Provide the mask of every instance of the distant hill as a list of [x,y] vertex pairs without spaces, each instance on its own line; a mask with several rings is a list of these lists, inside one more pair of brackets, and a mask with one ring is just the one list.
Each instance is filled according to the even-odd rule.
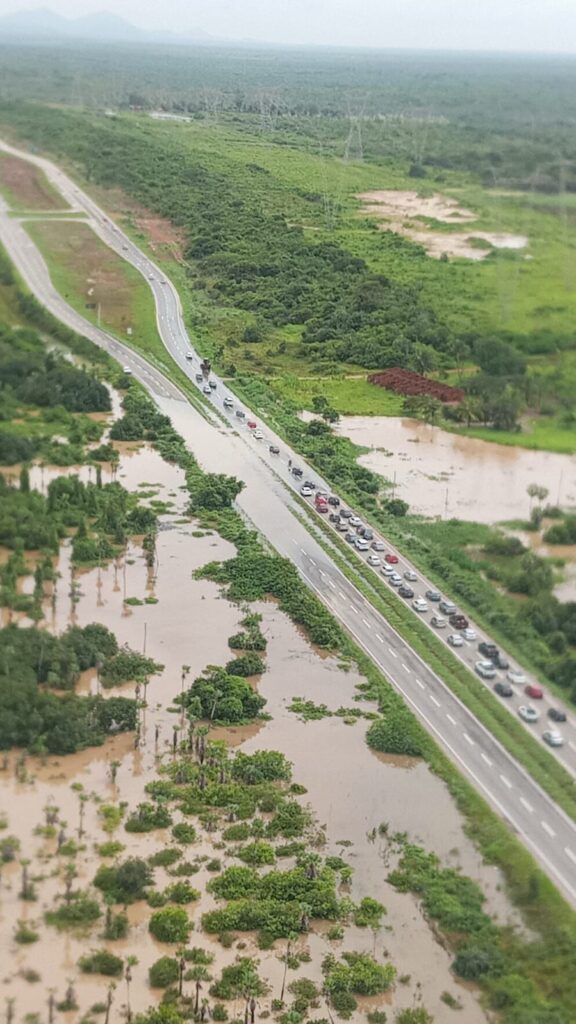
[[151,32],[140,29],[124,19],[108,11],[104,11],[75,18],[66,18],[46,8],[37,8],[0,16],[0,42],[46,42],[66,40],[118,43],[160,43],[177,44],[218,42],[202,30],[189,31],[185,35],[169,32]]

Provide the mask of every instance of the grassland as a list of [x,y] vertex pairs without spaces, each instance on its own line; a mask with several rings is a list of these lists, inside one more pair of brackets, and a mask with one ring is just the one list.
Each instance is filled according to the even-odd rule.
[[53,188],[41,169],[28,162],[4,153],[0,153],[0,188],[12,210],[17,211],[29,211],[34,210],[51,211],[68,209],[68,205],[59,192]]

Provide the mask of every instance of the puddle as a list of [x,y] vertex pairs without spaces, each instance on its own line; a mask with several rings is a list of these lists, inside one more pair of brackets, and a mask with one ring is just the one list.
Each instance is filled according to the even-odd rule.
[[576,507],[576,457],[511,447],[451,433],[413,419],[396,417],[342,416],[335,430],[359,445],[373,450],[360,456],[358,462],[394,483],[395,495],[408,502],[413,512],[431,517],[452,518],[488,523],[529,517],[530,499],[526,493],[527,485],[537,483],[548,488],[550,502],[570,508]]

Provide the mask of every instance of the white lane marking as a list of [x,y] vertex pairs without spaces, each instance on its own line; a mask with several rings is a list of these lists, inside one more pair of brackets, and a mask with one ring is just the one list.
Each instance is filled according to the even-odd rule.
[[435,704],[436,707],[440,707],[441,705],[439,701],[431,694],[430,697],[431,701]]
[[482,758],[489,767],[493,767],[493,763],[492,761],[486,754],[482,752],[481,755]]
[[410,674],[410,670],[403,661],[401,664],[403,669],[409,674]]
[[367,627],[367,628],[371,629],[372,628],[369,622],[364,618],[363,617],[362,621]]
[[341,591],[339,591],[339,596],[344,600],[346,599],[346,595]]
[[329,577],[328,579],[328,584],[334,591],[336,588],[334,583]]
[[351,608],[352,612],[353,610],[358,616],[359,614],[359,612],[357,608],[352,604],[351,603],[349,607]]
[[453,716],[448,713],[446,715],[447,719],[451,722],[452,725],[456,726],[457,723]]
[[545,831],[546,831],[549,836],[554,837],[556,836],[556,832],[544,821],[541,821],[541,825],[544,830]]
[[472,746],[476,744],[475,743],[468,734],[469,733],[464,732],[463,735],[464,739],[468,742],[468,744]]
[[306,555],[308,553],[301,547],[300,546],[300,550],[302,554]]
[[576,865],[576,855],[570,848],[566,847],[565,846],[564,851],[571,861],[572,860]]
[[500,774],[499,777],[500,779],[505,785],[508,789],[512,789],[512,783],[502,774]]
[[299,541],[294,538],[291,538],[292,542],[298,546],[299,546]]
[[389,647],[388,649],[390,654],[394,657],[397,658],[398,656],[396,652],[391,648]]
[[525,809],[530,813],[533,813],[533,809],[529,802],[525,799],[526,798],[521,797],[520,802]]
[[576,746],[571,740],[570,742],[569,740],[568,745],[572,750],[576,751]]
[[376,638],[377,638],[379,642],[384,643],[384,641],[383,637],[378,634],[376,634]]
[[312,557],[308,555],[310,563],[316,567],[316,563]]
[[322,578],[325,578],[326,576],[325,572],[323,570],[319,569],[319,573]]
[[425,687],[423,683],[419,680],[417,678],[416,682],[419,687],[423,690],[425,689]]

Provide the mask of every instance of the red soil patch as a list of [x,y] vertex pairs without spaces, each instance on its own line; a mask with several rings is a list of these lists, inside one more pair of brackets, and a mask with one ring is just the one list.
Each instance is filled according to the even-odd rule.
[[446,403],[456,403],[462,401],[464,397],[464,390],[426,378],[415,372],[400,368],[392,368],[381,373],[369,375],[367,381],[400,394],[413,396],[428,395]]
[[41,169],[26,161],[2,153],[0,157],[0,190],[3,186],[6,191],[6,197],[9,203],[28,210],[53,210],[68,209],[68,205],[65,201],[51,186]]
[[93,189],[94,194],[98,193],[98,197],[103,206],[120,221],[124,219],[134,224],[146,237],[152,250],[173,256],[177,260],[182,260],[185,240],[185,234],[181,229],[177,229],[168,219],[158,216],[129,196],[121,188]]

